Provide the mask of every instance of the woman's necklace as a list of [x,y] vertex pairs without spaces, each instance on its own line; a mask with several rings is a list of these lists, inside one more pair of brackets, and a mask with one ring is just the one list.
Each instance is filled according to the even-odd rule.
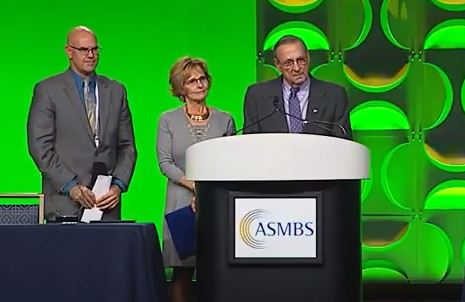
[[187,125],[192,138],[194,143],[196,143],[205,140],[206,137],[209,129],[210,128],[210,124],[196,126],[190,125],[192,124],[188,122]]
[[198,122],[200,122],[204,121],[208,119],[210,115],[210,111],[209,110],[207,106],[206,108],[206,113],[204,114],[199,115],[195,114],[192,114],[188,112],[187,105],[185,109],[186,114],[190,120]]

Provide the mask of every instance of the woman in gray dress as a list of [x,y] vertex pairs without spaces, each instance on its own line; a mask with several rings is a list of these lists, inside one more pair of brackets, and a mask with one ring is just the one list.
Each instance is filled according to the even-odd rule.
[[[232,115],[207,106],[206,100],[211,84],[211,78],[205,61],[184,56],[175,63],[170,72],[171,93],[183,102],[182,106],[162,114],[158,125],[157,148],[158,163],[161,171],[167,178],[167,184],[165,214],[187,206],[193,202],[194,183],[185,178],[185,152],[188,147],[198,142],[209,139],[234,134],[235,126]],[[188,301],[195,267],[195,255],[181,260],[174,246],[170,233],[165,220],[163,228],[163,252],[165,267],[173,267],[173,276],[171,284],[172,302]]]

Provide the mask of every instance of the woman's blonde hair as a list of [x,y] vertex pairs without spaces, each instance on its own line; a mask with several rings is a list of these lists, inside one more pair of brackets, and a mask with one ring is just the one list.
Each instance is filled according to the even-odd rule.
[[184,101],[183,94],[183,86],[185,82],[191,75],[193,70],[201,70],[205,75],[208,81],[210,88],[211,84],[211,79],[206,62],[202,59],[189,57],[186,56],[178,59],[172,67],[170,71],[169,83],[171,87],[170,89],[173,96],[177,96],[180,100]]

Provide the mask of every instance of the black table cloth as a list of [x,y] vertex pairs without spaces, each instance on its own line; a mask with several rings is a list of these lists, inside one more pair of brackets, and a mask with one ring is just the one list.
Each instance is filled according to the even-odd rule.
[[158,237],[154,226],[149,224],[112,223],[110,224],[84,224],[64,225],[58,224],[11,226],[0,226],[0,300],[7,302],[28,302],[32,301],[63,302],[93,302],[167,302],[166,284]]

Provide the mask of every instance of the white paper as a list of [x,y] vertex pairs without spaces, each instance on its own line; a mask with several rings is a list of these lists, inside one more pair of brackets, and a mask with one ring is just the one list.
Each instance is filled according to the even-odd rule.
[[[111,184],[112,176],[98,175],[95,183],[93,187],[92,191],[97,199],[105,194],[109,191]],[[89,223],[91,221],[100,221],[103,215],[103,211],[96,207],[92,207],[94,208],[84,210],[81,220],[83,222]]]
[[103,175],[98,175],[94,185],[92,191],[94,194],[96,199],[97,199],[105,194],[109,191],[111,185],[112,177],[110,174],[109,176]]
[[103,215],[103,211],[96,207],[94,207],[90,209],[85,209],[81,218],[81,222],[89,223],[91,221],[100,221]]

